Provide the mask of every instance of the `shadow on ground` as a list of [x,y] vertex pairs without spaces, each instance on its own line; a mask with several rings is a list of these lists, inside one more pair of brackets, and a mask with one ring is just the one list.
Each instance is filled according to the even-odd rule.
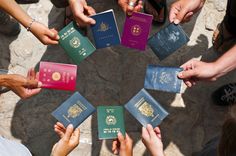
[[[100,49],[81,63],[78,70],[77,90],[95,106],[102,105],[123,105],[143,87],[145,71],[148,64],[157,64],[171,66],[179,66],[190,58],[203,55],[203,59],[209,58],[209,54],[204,52],[209,51],[208,46],[208,40],[205,35],[200,35],[197,45],[191,47],[185,46],[161,63],[148,47],[145,53],[119,46],[112,47],[104,49]],[[199,150],[206,138],[207,133],[217,133],[220,124],[214,124],[210,125],[210,121],[215,120],[221,119],[223,114],[220,108],[214,107],[210,101],[210,94],[218,84],[202,84],[202,83],[192,89],[187,89],[183,96],[182,94],[184,107],[177,107],[173,106],[173,101],[180,96],[175,94],[155,91],[149,91],[170,113],[169,117],[165,120],[161,126],[163,135],[164,147],[167,149],[171,142],[175,144],[183,155],[191,155],[192,152]],[[48,90],[44,89],[40,94],[27,100],[22,100],[17,103],[13,117],[11,130],[14,137],[21,139],[34,155],[39,156],[49,155],[53,144],[59,139],[53,131],[53,126],[56,120],[49,114],[73,93],[71,92]],[[124,15],[118,7],[115,0],[98,0],[92,3],[97,12],[113,8],[115,12],[121,33],[124,19]],[[48,46],[46,51],[41,60],[46,61],[64,63],[73,63],[59,46]],[[91,151],[86,155],[106,155],[101,153],[102,141],[98,141],[97,136],[97,123],[96,114],[93,114],[91,127],[84,128],[92,132],[92,146]],[[134,145],[140,140],[140,134],[141,126],[127,111],[125,114],[126,130],[134,139]],[[53,7],[49,15],[49,25],[60,29],[62,26],[64,13]],[[187,26],[183,25],[183,27],[190,36],[198,16],[195,16]],[[157,31],[160,27],[153,26],[152,34]],[[215,116],[214,112],[219,112],[222,114]],[[106,146],[111,149],[110,142]],[[210,114],[214,116],[214,120],[211,118]],[[149,155],[146,151],[143,155]],[[204,101],[204,99],[209,99],[209,101]]]

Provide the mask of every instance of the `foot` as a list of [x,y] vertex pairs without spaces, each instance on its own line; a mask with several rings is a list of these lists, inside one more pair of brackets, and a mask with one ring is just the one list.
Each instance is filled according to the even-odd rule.
[[146,0],[145,3],[145,7],[144,5],[145,9],[144,7],[146,13],[153,15],[153,20],[154,22],[163,23],[165,22],[165,12],[166,6],[165,8],[166,3],[165,5],[165,0]]
[[20,32],[20,26],[18,22],[14,19],[12,18],[4,12],[1,9],[0,11],[0,33],[8,36],[15,36],[19,34]]
[[232,84],[228,84],[221,87],[214,92],[213,91],[212,98],[216,105],[224,106],[228,106],[233,104],[236,103],[236,83],[230,83]]

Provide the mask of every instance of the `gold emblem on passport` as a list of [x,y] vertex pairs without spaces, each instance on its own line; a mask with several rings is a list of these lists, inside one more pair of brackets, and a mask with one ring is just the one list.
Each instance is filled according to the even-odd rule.
[[136,36],[140,35],[142,30],[140,26],[139,25],[135,25],[131,27],[131,33],[135,36]]
[[172,80],[171,75],[169,73],[163,72],[160,74],[160,76],[159,80],[161,84],[166,84],[171,82]]
[[100,26],[98,30],[99,31],[104,31],[102,32],[109,30],[109,25],[105,23],[102,22],[100,25]]
[[116,120],[115,116],[112,115],[108,115],[106,118],[106,124],[109,125],[115,125],[117,121]]
[[70,41],[70,43],[71,47],[76,48],[78,48],[80,45],[81,44],[79,38],[77,37],[73,37]]
[[68,116],[66,117],[70,118],[74,118],[78,117],[83,110],[76,104],[72,105],[70,108],[69,106],[68,112]]
[[141,113],[142,114],[147,117],[154,117],[154,113],[153,115],[154,111],[151,105],[145,101],[145,103],[144,101],[138,109]]
[[56,81],[60,80],[61,76],[62,75],[58,72],[54,72],[52,75],[52,80]]

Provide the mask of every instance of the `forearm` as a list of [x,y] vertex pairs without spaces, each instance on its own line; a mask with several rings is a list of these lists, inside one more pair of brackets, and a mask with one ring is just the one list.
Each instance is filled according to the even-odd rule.
[[216,69],[217,76],[215,77],[220,77],[235,69],[236,67],[236,45],[234,45],[234,46],[219,58],[214,62]]
[[24,27],[28,27],[30,22],[32,21],[32,18],[26,13],[25,12],[14,0],[0,0],[0,8],[4,10],[9,14],[12,16],[21,23]]
[[0,86],[2,86],[6,87],[8,76],[9,75],[4,74],[2,75],[0,75]]

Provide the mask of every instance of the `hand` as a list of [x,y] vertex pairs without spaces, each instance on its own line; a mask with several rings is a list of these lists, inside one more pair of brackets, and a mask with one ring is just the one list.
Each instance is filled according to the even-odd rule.
[[181,22],[188,22],[190,20],[194,13],[201,9],[204,4],[205,0],[178,0],[172,4],[170,8],[169,19],[170,22],[174,22],[175,24],[179,24]]
[[28,98],[39,93],[41,90],[42,83],[37,80],[38,74],[35,73],[34,69],[30,69],[28,72],[27,78],[24,77],[20,75],[14,74],[12,74],[6,75],[6,79],[2,86],[4,86],[10,89],[19,96],[24,99]]
[[131,13],[133,12],[137,12],[141,11],[142,7],[143,9],[143,3],[142,5],[143,1],[142,0],[138,0],[138,3],[136,6],[130,6],[129,3],[130,1],[134,2],[135,5],[137,1],[137,0],[118,0],[118,3],[121,7],[123,11],[129,15],[133,14]]
[[193,59],[190,60],[181,66],[183,69],[183,71],[178,74],[178,77],[184,80],[184,83],[189,87],[190,87],[196,84],[196,81],[201,80],[211,81],[215,81],[218,77],[218,74],[216,66],[214,63],[208,63],[200,61]]
[[118,138],[117,139],[113,141],[112,148],[112,150],[114,154],[118,154],[118,152],[120,156],[132,156],[133,154],[132,155],[133,151],[132,153],[133,147],[132,149],[133,142],[131,138],[129,137],[127,133],[126,134],[125,138],[122,134],[122,133],[119,132],[118,134]]
[[85,0],[69,0],[69,5],[75,19],[75,20],[79,26],[84,27],[88,25],[95,24],[96,22],[96,21],[88,16],[93,15],[96,13],[94,9],[92,7],[88,6]]
[[145,129],[143,126],[142,131],[142,141],[146,147],[150,152],[152,156],[164,156],[163,145],[161,138],[161,132],[159,128],[160,127],[157,127],[153,129],[153,128],[149,123]]
[[54,129],[57,134],[58,134],[61,139],[53,146],[52,153],[51,155],[54,156],[67,156],[74,148],[78,146],[79,142],[80,132],[79,128],[75,128],[77,129],[73,130],[73,125],[71,124],[67,126],[67,128],[64,127],[61,123],[57,122],[54,126]]
[[58,37],[58,32],[54,29],[50,29],[44,25],[40,23],[35,21],[35,23],[34,21],[30,29],[30,30],[42,43],[46,45],[53,44],[58,44],[59,36]]

